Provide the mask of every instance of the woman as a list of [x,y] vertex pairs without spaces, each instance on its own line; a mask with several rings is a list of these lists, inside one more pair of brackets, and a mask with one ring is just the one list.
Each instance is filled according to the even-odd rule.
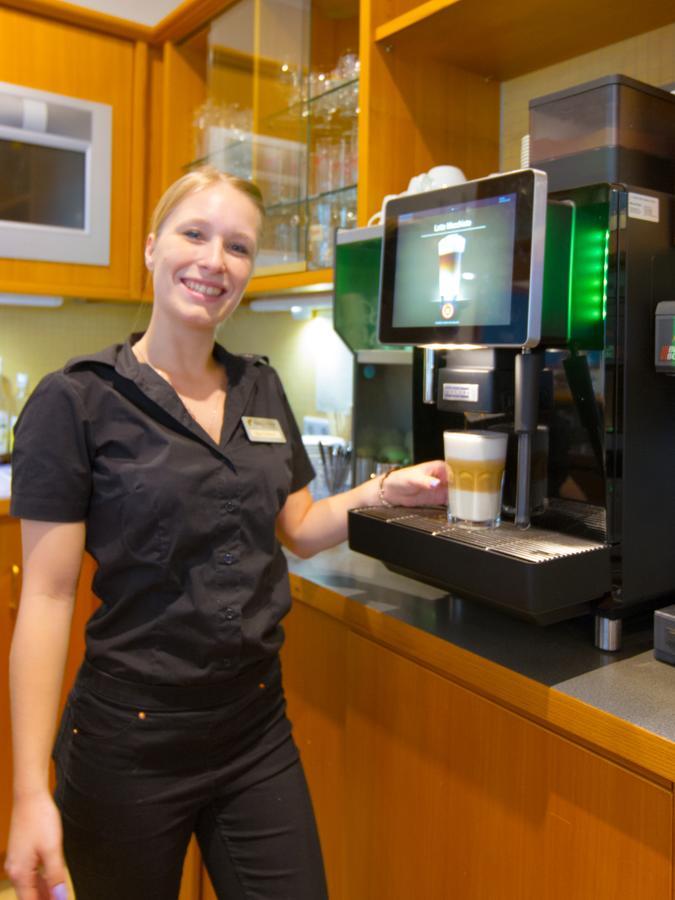
[[[66,896],[63,848],[78,900],[176,898],[188,839],[195,832],[218,897],[311,900],[327,896],[311,802],[285,712],[278,657],[282,636],[280,621],[290,606],[286,564],[278,542],[305,557],[345,540],[348,508],[383,504],[441,503],[445,495],[443,462],[425,463],[315,503],[306,487],[314,475],[277,375],[261,358],[233,356],[214,342],[215,328],[236,309],[252,272],[263,216],[260,194],[254,186],[206,167],[185,176],[169,188],[154,212],[144,258],[153,278],[154,304],[149,329],[138,339],[71,362],[43,380],[23,412],[16,431],[11,512],[22,519],[25,574],[10,663],[15,768],[14,803],[7,867],[21,900]],[[85,546],[99,563],[93,587],[102,604],[87,626],[86,658],[66,707],[54,748],[58,787],[53,800],[48,789],[48,766],[77,578]]]

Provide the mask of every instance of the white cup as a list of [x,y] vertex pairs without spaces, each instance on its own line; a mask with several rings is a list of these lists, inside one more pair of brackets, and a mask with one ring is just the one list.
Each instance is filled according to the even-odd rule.
[[430,168],[427,175],[430,185],[430,189],[436,189],[464,183],[466,179],[462,170],[457,167],[449,165],[441,165]]
[[371,216],[367,224],[371,226],[377,225],[383,222],[386,214],[386,206],[389,201],[400,196],[399,194],[389,194],[384,196],[381,209]]
[[508,437],[505,433],[486,431],[444,431],[444,448],[448,482],[448,520],[453,523],[477,527],[496,527],[500,524],[502,496]]
[[421,173],[411,178],[405,193],[409,194],[420,193],[429,189],[430,185],[430,181],[427,173]]

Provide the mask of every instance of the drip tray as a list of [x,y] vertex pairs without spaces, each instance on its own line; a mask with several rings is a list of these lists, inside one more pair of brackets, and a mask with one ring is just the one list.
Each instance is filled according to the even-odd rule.
[[[604,530],[604,511],[570,503],[571,511],[561,504],[534,520],[536,524],[524,531],[504,521],[498,529],[472,529],[447,523],[445,508],[379,508],[354,510],[349,513],[349,544],[352,549],[380,559],[391,569],[467,597],[497,606],[523,618],[546,624],[587,612],[592,602],[601,599],[611,588],[609,547],[597,538]],[[548,524],[565,525],[565,531],[550,529]]]

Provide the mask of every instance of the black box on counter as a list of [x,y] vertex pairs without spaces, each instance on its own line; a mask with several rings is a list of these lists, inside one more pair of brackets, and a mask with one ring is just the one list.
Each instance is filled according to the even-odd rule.
[[654,615],[654,655],[657,659],[671,664],[675,664],[675,605],[672,605],[656,611]]

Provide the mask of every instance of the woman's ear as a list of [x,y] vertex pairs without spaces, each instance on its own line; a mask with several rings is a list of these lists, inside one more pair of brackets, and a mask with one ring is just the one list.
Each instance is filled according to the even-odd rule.
[[154,250],[155,240],[155,235],[150,232],[146,240],[144,255],[146,267],[151,273],[154,267],[154,261],[152,255]]

